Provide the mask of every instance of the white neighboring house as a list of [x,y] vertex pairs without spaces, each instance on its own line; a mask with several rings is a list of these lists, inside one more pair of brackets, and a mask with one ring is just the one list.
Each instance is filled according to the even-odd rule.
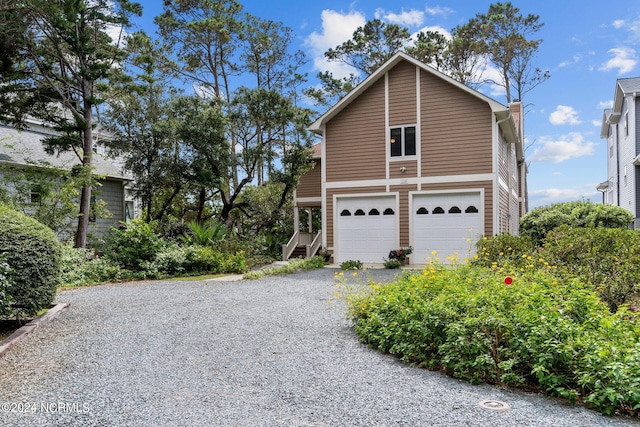
[[[92,202],[103,200],[106,204],[106,209],[113,215],[109,218],[90,218],[90,224],[89,233],[97,236],[102,235],[121,221],[127,221],[135,217],[135,204],[129,188],[134,178],[124,173],[121,161],[107,157],[103,147],[97,142],[94,146],[93,165],[95,175],[99,177],[100,187],[93,189]],[[44,164],[49,167],[58,169],[69,170],[80,162],[74,152],[62,153],[58,155],[49,155],[44,150],[42,142],[44,137],[55,134],[53,130],[32,120],[25,129],[19,130],[11,126],[0,124],[0,178],[8,168],[20,169],[24,167]],[[15,191],[15,185],[12,189],[6,179],[1,179],[0,184],[10,191]],[[74,231],[77,224],[77,218],[69,218],[70,230]],[[25,195],[26,200],[32,199],[38,196],[36,191],[29,195]],[[63,233],[59,238],[66,239],[72,237]]]
[[640,228],[640,77],[634,78],[625,78],[617,80],[612,108],[604,110],[600,137],[607,140],[607,166],[608,180],[598,185],[597,189],[603,193],[603,203],[622,207],[633,214],[633,228]]

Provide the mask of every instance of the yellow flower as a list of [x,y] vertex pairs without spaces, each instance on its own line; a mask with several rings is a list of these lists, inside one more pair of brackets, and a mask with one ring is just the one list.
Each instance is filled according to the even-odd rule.
[[431,254],[435,256],[436,254],[437,256],[437,252],[435,249],[434,252],[433,250]]

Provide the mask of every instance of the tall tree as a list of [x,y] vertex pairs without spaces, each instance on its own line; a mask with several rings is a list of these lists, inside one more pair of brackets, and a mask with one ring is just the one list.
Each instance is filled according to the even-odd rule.
[[[505,88],[507,103],[517,99],[522,100],[524,95],[550,77],[549,71],[535,67],[532,62],[543,39],[530,39],[545,25],[539,21],[539,15],[530,14],[523,16],[518,8],[513,6],[511,2],[490,4],[487,14],[478,14],[466,24],[469,30],[468,35],[477,42],[478,53],[487,55],[490,61],[498,70],[501,76],[500,81],[491,82]],[[512,95],[515,90],[516,98]]]
[[4,105],[11,105],[12,119],[15,124],[23,124],[27,115],[37,117],[52,125],[59,135],[46,138],[44,142],[47,152],[74,151],[80,162],[85,180],[81,191],[79,215],[75,243],[77,247],[86,247],[92,189],[91,178],[92,157],[94,141],[94,116],[96,108],[103,102],[100,86],[112,77],[117,66],[125,58],[125,52],[116,40],[109,35],[109,31],[125,29],[132,14],[141,14],[141,5],[124,0],[29,0],[20,2],[3,2],[2,9],[12,16],[20,17],[14,24],[3,19],[1,31],[13,36],[19,30],[24,30],[23,36],[17,39],[3,38],[4,49],[12,54],[14,59],[5,64],[1,75],[0,94]]
[[109,107],[104,115],[103,123],[112,136],[104,142],[111,151],[123,158],[125,168],[135,176],[133,193],[142,203],[145,221],[149,222],[154,219],[162,219],[169,211],[173,203],[187,185],[186,171],[187,167],[185,159],[180,155],[181,151],[175,136],[171,99],[180,92],[169,84],[168,77],[160,66],[163,56],[162,49],[144,33],[135,33],[127,39],[127,48],[130,52],[129,59],[124,65],[123,71],[130,79],[122,79],[122,85],[112,85],[109,92]]

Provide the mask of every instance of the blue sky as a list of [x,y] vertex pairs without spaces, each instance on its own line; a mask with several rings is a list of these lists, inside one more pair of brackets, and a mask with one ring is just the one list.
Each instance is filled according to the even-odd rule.
[[[525,128],[527,151],[530,208],[557,202],[583,199],[601,202],[601,195],[594,187],[607,179],[605,141],[600,139],[600,129],[603,109],[611,105],[617,78],[640,77],[640,3],[636,0],[620,0],[609,5],[575,0],[512,1],[525,14],[537,14],[544,25],[537,38],[544,39],[535,62],[538,67],[550,70],[551,78],[523,97],[526,107]],[[336,76],[347,71],[324,61],[323,52],[350,38],[354,30],[369,20],[379,18],[386,22],[402,24],[414,32],[426,29],[437,29],[447,34],[453,27],[465,23],[477,14],[487,12],[490,1],[403,1],[379,0],[302,2],[298,0],[243,0],[244,11],[262,18],[282,22],[294,30],[296,47],[305,51],[309,61],[305,68],[312,79],[318,71],[332,70]],[[152,18],[162,12],[159,0],[143,0],[144,16],[137,23],[152,35],[155,31]],[[494,87],[486,86],[481,90],[498,101],[505,103],[504,95]]]

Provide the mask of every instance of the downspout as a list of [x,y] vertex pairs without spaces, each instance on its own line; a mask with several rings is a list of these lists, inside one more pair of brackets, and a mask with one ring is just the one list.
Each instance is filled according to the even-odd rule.
[[617,179],[616,186],[616,205],[621,207],[620,200],[620,165],[619,142],[619,126],[617,122],[616,124],[616,170],[616,175]]

